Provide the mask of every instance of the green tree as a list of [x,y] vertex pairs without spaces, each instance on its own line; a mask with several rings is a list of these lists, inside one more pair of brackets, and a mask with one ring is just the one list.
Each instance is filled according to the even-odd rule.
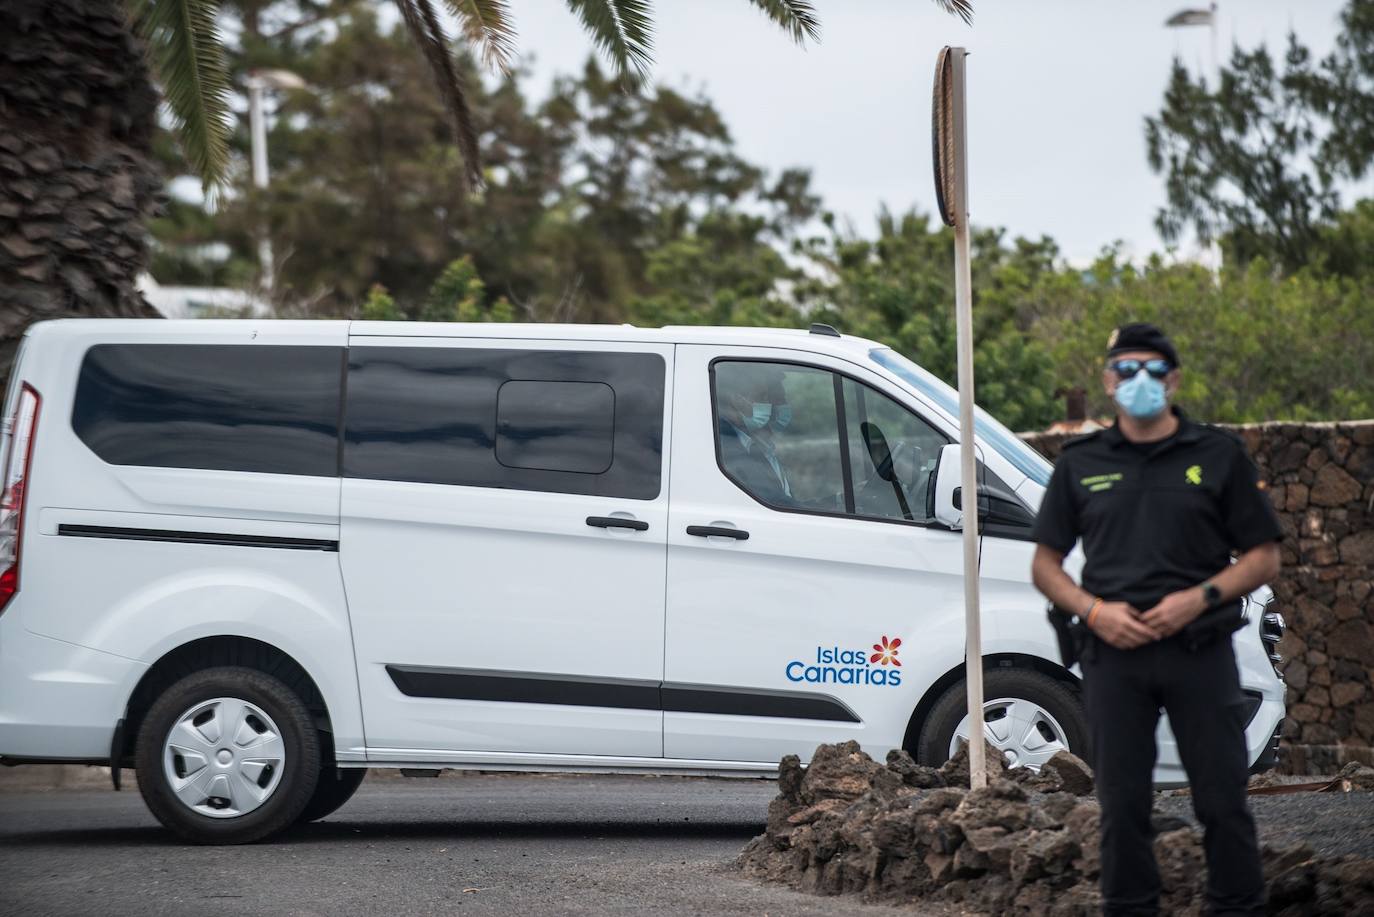
[[1164,175],[1167,201],[1155,224],[1166,241],[1175,241],[1191,228],[1202,240],[1221,239],[1230,261],[1265,258],[1291,271],[1310,263],[1320,255],[1322,230],[1337,216],[1340,182],[1361,179],[1374,159],[1374,0],[1350,0],[1341,16],[1342,29],[1333,53],[1319,62],[1291,33],[1282,62],[1276,62],[1264,45],[1250,52],[1236,47],[1216,86],[1192,77],[1176,59],[1160,113],[1146,120],[1146,146],[1150,167]]
[[[953,282],[953,232],[942,225],[932,229],[929,219],[911,212],[898,217],[885,213],[880,217],[877,237],[871,240],[839,233],[813,253],[824,266],[824,279],[806,289],[811,317],[888,344],[949,383],[955,383],[957,364]],[[1028,294],[1042,277],[1052,273],[1057,252],[1052,242],[1019,240],[1007,246],[999,230],[978,229],[973,237],[973,304],[977,403],[1015,429],[1040,429],[1058,416],[1050,354],[1044,344],[1027,333],[1032,317],[1027,308]]]
[[1065,271],[1043,279],[1031,293],[1040,312],[1033,334],[1053,354],[1053,385],[1086,386],[1094,414],[1110,414],[1112,409],[1099,384],[1110,330],[1127,321],[1151,321],[1168,330],[1185,363],[1179,402],[1205,420],[1216,422],[1331,419],[1374,416],[1374,311],[1367,308],[1374,295],[1371,279],[1324,275],[1309,269],[1283,278],[1262,258],[1215,278],[1206,268],[1191,264],[1167,264],[1157,257],[1138,269],[1108,250],[1087,273]]
[[[332,35],[278,52],[270,60],[305,75],[315,91],[285,96],[270,137],[272,194],[259,198],[243,174],[215,217],[198,225],[204,236],[181,231],[167,247],[195,248],[217,240],[230,246],[232,265],[252,261],[258,227],[269,225],[278,258],[276,296],[315,315],[349,315],[375,282],[385,286],[406,314],[418,315],[435,277],[458,255],[467,255],[483,280],[487,307],[503,296],[511,313],[522,320],[653,321],[645,309],[688,311],[692,278],[666,266],[689,249],[671,247],[688,242],[709,251],[717,272],[729,264],[766,289],[791,271],[778,254],[814,216],[819,205],[803,170],[771,175],[740,157],[719,111],[705,98],[647,85],[625,89],[592,60],[577,75],[559,78],[542,101],[527,98],[521,71],[487,87],[475,80],[471,103],[486,124],[487,183],[479,193],[467,193],[457,173],[463,165],[445,136],[444,112],[402,30],[384,31],[370,5],[363,4],[336,19]],[[475,75],[475,63],[461,58],[458,64]],[[733,282],[719,272],[716,286]]]
[[[150,315],[135,286],[150,257],[143,229],[153,213],[157,188],[152,146],[158,101],[148,67],[155,73],[186,159],[207,186],[219,185],[226,175],[231,133],[228,68],[215,0],[8,0],[0,6],[0,107],[6,118],[0,199],[0,296],[9,308],[0,327],[0,376],[6,376],[21,333],[31,320],[62,315]],[[461,156],[460,181],[481,184],[477,124],[439,9],[454,17],[462,37],[496,67],[507,65],[515,35],[505,0],[395,0],[408,31],[430,69]],[[648,0],[567,0],[586,29],[623,75],[644,69],[652,53]],[[285,0],[280,4],[243,0],[253,41],[280,8],[297,12],[295,20],[276,27],[277,36],[311,26],[357,4],[344,0]],[[819,27],[808,0],[749,0],[796,40],[815,37]],[[46,219],[61,213],[73,190],[82,201],[65,222]],[[968,0],[937,0],[943,6],[968,17]]]
[[[132,23],[151,45],[153,62],[189,162],[208,184],[221,180],[226,165],[230,131],[228,112],[229,87],[224,45],[217,23],[220,0],[128,0]],[[483,180],[478,147],[478,124],[468,100],[469,84],[457,66],[445,14],[455,20],[461,39],[477,50],[486,66],[508,72],[516,47],[516,31],[509,0],[394,0],[410,37],[428,65],[450,121],[453,139],[463,155],[465,177],[475,185]],[[651,6],[649,0],[567,0],[567,6],[627,83],[648,74],[653,54]],[[819,37],[819,23],[811,0],[747,0],[800,44]],[[299,19],[277,31],[278,35],[324,20],[356,4],[351,0],[293,0]],[[261,36],[260,22],[277,5],[269,0],[243,0],[235,5],[244,12],[251,34]],[[934,0],[942,8],[971,22],[972,0]]]
[[515,318],[509,302],[502,297],[491,303],[486,302],[485,286],[470,257],[466,256],[451,262],[435,281],[418,317],[421,321],[492,322],[510,322]]
[[380,284],[374,284],[369,290],[366,298],[361,307],[361,319],[369,321],[395,321],[406,320],[407,316],[403,313],[385,287]]

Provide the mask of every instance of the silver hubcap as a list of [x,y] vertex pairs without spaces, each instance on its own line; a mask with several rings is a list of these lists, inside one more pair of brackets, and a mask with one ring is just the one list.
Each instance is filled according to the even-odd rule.
[[165,777],[178,799],[195,813],[218,818],[237,817],[253,811],[265,803],[279,785],[285,762],[285,744],[274,722],[261,708],[240,699],[221,697],[196,704],[177,718],[164,743],[163,760]]
[[[1003,753],[1010,767],[1026,767],[1035,772],[1056,752],[1070,750],[1063,728],[1045,709],[1027,700],[1014,698],[1001,698],[984,702],[985,735],[988,741]],[[966,715],[957,726],[948,752],[953,757],[961,743],[968,741],[970,720]]]

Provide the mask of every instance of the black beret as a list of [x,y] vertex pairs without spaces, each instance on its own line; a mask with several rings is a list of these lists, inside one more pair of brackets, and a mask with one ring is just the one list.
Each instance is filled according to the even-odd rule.
[[1160,329],[1150,323],[1129,323],[1121,326],[1114,330],[1108,342],[1108,357],[1124,352],[1133,351],[1153,351],[1161,353],[1173,367],[1179,367],[1180,363],[1176,349]]

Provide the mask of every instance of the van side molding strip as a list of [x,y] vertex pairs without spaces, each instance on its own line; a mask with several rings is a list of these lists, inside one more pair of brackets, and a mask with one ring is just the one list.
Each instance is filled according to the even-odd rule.
[[340,544],[337,540],[229,533],[214,533],[174,530],[71,524],[58,524],[57,532],[59,536],[197,544],[337,552]]
[[593,679],[574,676],[547,676],[538,674],[419,666],[386,665],[386,669],[396,687],[406,696],[445,699],[568,705],[650,710],[660,710],[659,685],[657,681],[622,679]]
[[818,693],[687,684],[628,679],[603,679],[581,676],[386,664],[385,669],[398,690],[406,696],[458,700],[567,705],[689,713],[802,719],[862,723],[853,710],[836,698]]

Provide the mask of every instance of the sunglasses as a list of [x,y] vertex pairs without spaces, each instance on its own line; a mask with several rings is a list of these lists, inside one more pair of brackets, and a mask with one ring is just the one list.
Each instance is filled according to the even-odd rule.
[[1124,380],[1136,376],[1142,368],[1152,377],[1156,379],[1164,379],[1173,368],[1170,362],[1165,359],[1152,359],[1143,361],[1138,359],[1124,359],[1109,363],[1108,368],[1115,372],[1120,379]]

